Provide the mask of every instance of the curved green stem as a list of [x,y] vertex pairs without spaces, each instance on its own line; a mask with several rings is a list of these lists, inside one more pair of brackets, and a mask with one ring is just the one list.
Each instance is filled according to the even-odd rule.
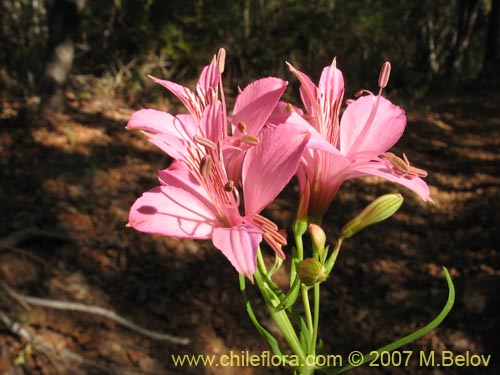
[[[447,269],[444,266],[443,269],[446,279],[449,292],[447,302],[441,311],[430,323],[418,330],[404,337],[374,351],[379,354],[383,352],[389,352],[416,340],[423,336],[438,326],[442,322],[452,309],[455,299],[455,291],[452,279]],[[321,371],[329,375],[337,375],[355,367],[355,366],[349,364],[341,367],[327,367],[319,368]],[[363,361],[360,365],[370,361],[376,358],[377,354],[372,354],[363,356]]]

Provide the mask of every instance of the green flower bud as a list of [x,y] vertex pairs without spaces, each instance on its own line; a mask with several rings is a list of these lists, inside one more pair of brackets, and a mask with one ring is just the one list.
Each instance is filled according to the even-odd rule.
[[312,286],[316,283],[325,281],[327,279],[328,275],[326,267],[317,260],[313,258],[307,258],[297,264],[297,270],[298,276],[302,283],[308,286]]
[[325,250],[326,239],[326,235],[324,231],[319,225],[312,223],[309,226],[309,232],[311,236],[313,246],[317,252],[320,257],[321,258]]
[[349,238],[367,226],[380,222],[390,217],[399,209],[403,202],[403,197],[399,194],[387,194],[378,198],[371,203],[343,227],[341,235],[342,238]]

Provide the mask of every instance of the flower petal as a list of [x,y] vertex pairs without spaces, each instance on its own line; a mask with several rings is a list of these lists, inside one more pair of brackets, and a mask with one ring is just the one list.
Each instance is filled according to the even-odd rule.
[[178,138],[191,138],[196,132],[196,125],[190,115],[180,115],[174,116],[167,112],[151,109],[142,109],[134,113],[127,124],[126,128],[141,130],[152,133],[170,134]]
[[173,186],[158,186],[144,193],[133,205],[130,211],[128,225],[139,231],[176,237],[200,239],[206,239],[211,237],[214,227],[219,225],[217,219],[211,210],[195,195],[184,189]]
[[242,172],[242,181],[245,200],[245,215],[257,214],[272,201],[281,191],[295,173],[304,150],[310,137],[309,133],[296,126],[288,124],[283,124],[272,129],[268,128],[263,129],[260,134],[260,143],[252,147],[248,150],[243,163]]
[[193,117],[198,121],[201,119],[202,111],[202,104],[195,92],[188,88],[180,85],[174,82],[166,80],[162,80],[154,77],[151,77],[155,83],[160,84],[174,94],[185,106]]
[[199,96],[203,100],[205,105],[214,104],[217,97],[217,86],[220,80],[220,74],[215,57],[210,64],[204,67],[200,76],[197,86],[197,92]]
[[393,170],[386,163],[378,161],[372,161],[355,166],[348,178],[353,178],[367,176],[376,176],[381,177],[389,181],[397,183],[413,191],[421,197],[425,201],[430,200],[430,190],[428,184],[422,179],[418,177],[406,177],[402,175],[396,175]]
[[287,63],[291,72],[297,77],[301,84],[300,91],[301,98],[306,110],[309,115],[314,116],[316,111],[315,106],[317,102],[317,87],[306,74],[298,70],[294,67],[291,64]]
[[206,138],[215,142],[222,141],[224,133],[224,120],[221,103],[217,102],[218,103],[208,105],[205,109],[202,116],[200,126],[201,135]]
[[262,240],[262,235],[255,227],[245,224],[241,224],[237,226],[229,228],[216,228],[213,233],[212,242],[226,257],[237,271],[239,273],[252,280],[256,267],[256,258],[258,246]]
[[390,101],[381,96],[368,95],[359,98],[348,106],[342,117],[340,127],[340,150],[345,156],[350,156],[357,152],[370,151],[375,156],[382,154],[394,145],[403,134],[406,124],[406,116],[404,110],[390,102]]
[[337,101],[342,98],[344,90],[344,81],[342,73],[335,65],[335,60],[331,65],[324,68],[321,75],[318,88],[319,87],[326,97],[326,102],[332,105]]
[[333,145],[329,142],[308,122],[301,116],[295,112],[290,115],[286,121],[287,124],[290,124],[300,128],[310,133],[311,135],[310,139],[307,145],[307,149],[312,149],[324,151],[336,155],[343,156],[339,150]]
[[[238,95],[234,108],[231,122],[236,125],[241,122],[245,123],[247,132],[253,135],[257,135],[262,127],[270,116],[287,86],[287,82],[275,77],[267,77],[251,83]],[[242,135],[237,128],[234,135]]]

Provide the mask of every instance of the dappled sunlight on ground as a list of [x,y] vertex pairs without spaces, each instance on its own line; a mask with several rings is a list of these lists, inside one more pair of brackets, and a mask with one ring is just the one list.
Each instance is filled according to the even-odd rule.
[[[29,312],[5,294],[0,294],[0,307],[54,347],[77,353],[84,362],[78,363],[63,354],[49,355],[24,343],[0,328],[0,363],[7,369],[23,353],[25,373],[42,374],[72,373],[153,374],[234,374],[234,368],[175,368],[169,354],[224,354],[246,350],[259,355],[266,347],[246,315],[239,291],[237,275],[223,256],[206,241],[199,242],[141,234],[125,227],[132,202],[144,191],[156,185],[156,171],[167,166],[170,159],[147,142],[142,134],[123,129],[132,112],[116,98],[74,100],[68,113],[8,119],[0,134],[1,170],[0,279],[18,291],[39,297],[97,305],[110,309],[144,327],[193,339],[190,347],[154,341],[97,316],[35,307]],[[449,350],[493,355],[494,360],[500,358],[495,340],[500,333],[497,298],[500,288],[498,248],[494,240],[494,226],[498,223],[500,123],[497,106],[499,98],[489,93],[473,96],[457,95],[446,100],[428,99],[425,110],[406,108],[409,118],[408,130],[394,153],[407,153],[414,165],[428,171],[434,205],[423,203],[407,190],[375,178],[346,182],[324,221],[330,244],[344,223],[376,196],[389,192],[402,192],[406,202],[396,216],[347,240],[331,279],[323,284],[321,331],[328,354],[375,349],[426,324],[443,307],[447,291],[441,266],[449,268],[457,287],[457,304],[442,326],[404,349],[415,350]],[[495,374],[494,368],[465,368],[439,369],[419,368],[414,360],[408,368],[357,368],[351,374]],[[264,213],[290,232],[298,190],[290,185]],[[8,247],[1,240],[31,227],[41,230]],[[272,325],[255,290],[249,289],[256,313],[267,324]],[[282,270],[277,275],[277,284],[286,285],[288,275]],[[240,374],[262,374],[262,369],[242,368]],[[285,374],[291,369],[274,368],[265,373]],[[266,259],[272,261],[269,249],[265,249]]]

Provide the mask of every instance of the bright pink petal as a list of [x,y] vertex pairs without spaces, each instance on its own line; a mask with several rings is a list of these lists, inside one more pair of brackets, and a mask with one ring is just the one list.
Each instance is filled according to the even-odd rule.
[[291,72],[297,77],[301,84],[300,91],[301,98],[306,110],[309,115],[314,116],[316,112],[315,107],[317,100],[317,87],[306,74],[294,68],[291,64],[287,63]]
[[328,103],[332,104],[337,101],[343,96],[344,88],[344,81],[343,76],[340,70],[335,67],[335,63],[332,63],[332,65],[328,66],[323,69],[319,83],[319,87],[324,94]]
[[399,140],[403,133],[406,125],[406,116],[404,110],[393,104],[388,100],[380,96],[367,95],[359,98],[348,106],[342,117],[340,127],[340,149],[343,154],[349,156],[362,151],[370,151],[376,156],[382,154],[390,148]]
[[394,172],[386,163],[374,161],[374,162],[365,163],[355,166],[349,177],[350,178],[369,176],[376,176],[381,177],[389,181],[397,183],[413,191],[421,197],[424,201],[428,201],[430,198],[430,191],[429,187],[425,181],[418,177],[409,177],[395,174]]
[[223,156],[224,164],[226,171],[228,179],[231,180],[239,185],[241,180],[242,166],[246,151],[238,147],[231,146],[223,147]]
[[220,80],[220,73],[218,69],[217,63],[215,57],[211,63],[202,70],[199,81],[197,85],[197,92],[199,96],[203,100],[205,105],[214,104],[217,98],[217,94],[218,84]]
[[132,129],[143,130],[152,133],[163,133],[170,134],[178,138],[191,138],[195,133],[196,125],[190,115],[179,115],[174,117],[169,113],[152,109],[143,109],[134,113],[127,124],[126,129]]
[[[316,219],[320,219],[324,215],[345,179],[350,171],[351,163],[347,158],[342,155],[334,154],[328,152],[320,151],[308,148],[304,153],[303,157],[299,166],[297,175],[301,192],[301,205],[307,205],[309,216]],[[303,216],[304,208],[299,208],[299,211]]]
[[335,155],[342,156],[341,152],[324,138],[314,127],[301,116],[297,113],[293,113],[288,116],[286,123],[302,129],[302,130],[310,133],[311,135],[310,139],[307,145],[307,149],[312,149],[324,151]]
[[199,183],[185,164],[179,161],[174,161],[167,169],[158,171],[158,178],[161,185],[176,187],[187,191],[196,197],[208,208],[213,212],[217,212],[212,203],[210,198],[205,189],[201,188]]
[[201,120],[200,128],[201,134],[204,137],[215,142],[218,142],[222,140],[224,133],[224,120],[221,103],[217,102],[216,104],[207,106],[204,111]]
[[219,225],[218,220],[210,209],[197,196],[181,188],[170,186],[158,186],[144,193],[133,205],[130,211],[128,225],[139,231],[175,237],[199,239],[207,239],[211,237],[214,227]]
[[168,89],[171,92],[183,103],[190,113],[198,122],[201,117],[202,113],[202,104],[200,100],[197,95],[193,91],[188,88],[167,80],[163,80],[153,77],[151,77],[155,83],[157,83]]
[[298,107],[294,106],[289,103],[284,102],[280,101],[275,107],[273,111],[267,120],[267,125],[278,125],[286,122],[292,113],[296,113],[303,117],[303,111]]
[[272,201],[281,191],[295,173],[299,162],[305,148],[310,137],[310,133],[304,132],[301,128],[287,124],[283,124],[272,129],[268,128],[263,129],[260,134],[260,143],[252,147],[248,150],[243,163],[242,172],[242,181],[245,200],[245,215],[257,214]]
[[190,141],[181,139],[173,135],[169,134],[153,134],[148,137],[148,140],[170,156],[171,157],[176,160],[188,160],[191,158],[189,154],[190,145]]
[[[236,125],[242,121],[247,127],[246,131],[251,134],[257,135],[277,104],[280,98],[286,89],[287,82],[275,77],[267,77],[251,83],[238,95],[234,108],[231,122]],[[237,129],[234,135],[242,135]]]
[[212,241],[215,247],[221,251],[231,263],[238,273],[244,275],[252,281],[256,266],[256,257],[259,243],[262,241],[262,235],[257,229],[252,226],[242,224],[238,226],[230,228],[216,228],[213,233]]

